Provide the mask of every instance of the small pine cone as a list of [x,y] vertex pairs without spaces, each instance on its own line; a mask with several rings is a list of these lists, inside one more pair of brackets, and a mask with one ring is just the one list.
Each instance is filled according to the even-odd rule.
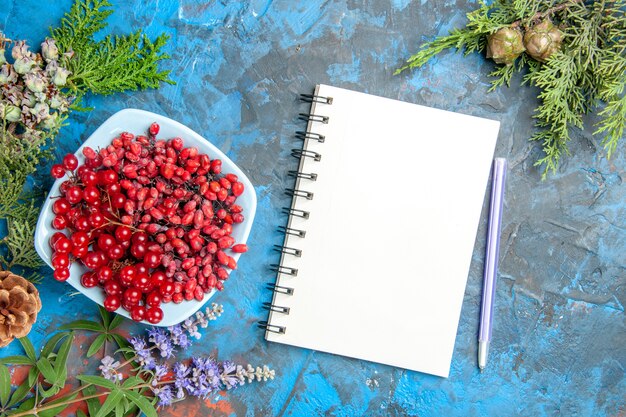
[[497,64],[504,64],[508,66],[512,65],[519,56],[525,49],[523,42],[521,31],[515,28],[508,27],[504,27],[487,37],[487,41],[486,58],[492,58]]
[[30,331],[42,306],[38,291],[32,283],[19,276],[7,271],[0,271],[0,348],[7,345],[15,338],[25,337]]
[[527,31],[524,36],[524,42],[528,55],[540,62],[544,62],[554,53],[560,49],[563,38],[563,34],[548,18],[539,23]]

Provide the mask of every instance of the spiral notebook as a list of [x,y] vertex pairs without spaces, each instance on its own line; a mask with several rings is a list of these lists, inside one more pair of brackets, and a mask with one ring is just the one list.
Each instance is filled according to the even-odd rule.
[[270,318],[261,324],[267,340],[371,361],[446,377],[449,372],[464,292],[499,127],[498,122],[398,101],[320,84],[312,95],[302,95],[303,99],[311,103],[310,111],[299,116],[308,121],[307,129],[295,135],[304,142],[291,152],[300,162],[298,171],[289,172],[295,178],[295,187],[288,191],[293,197],[291,207],[286,208],[288,224],[280,228],[285,234],[280,264],[273,265],[277,275],[271,303],[266,303]]

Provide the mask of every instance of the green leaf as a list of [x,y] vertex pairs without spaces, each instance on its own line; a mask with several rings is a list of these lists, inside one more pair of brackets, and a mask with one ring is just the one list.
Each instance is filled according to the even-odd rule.
[[90,375],[80,375],[76,377],[81,381],[93,384],[94,385],[99,386],[113,390],[118,387],[112,382],[102,377]]
[[21,365],[33,365],[34,363],[35,362],[26,356],[22,355],[12,355],[14,356],[9,356],[0,359],[0,364]]
[[54,385],[50,388],[46,390],[42,385],[38,383],[38,389],[39,395],[43,398],[47,398],[51,397],[55,395],[59,392],[60,388],[58,385]]
[[133,391],[128,390],[124,392],[136,406],[137,405],[141,411],[145,414],[146,417],[158,417],[154,405],[150,402],[143,396]]
[[112,330],[118,327],[123,321],[123,316],[116,313],[108,328],[108,330]]
[[115,417],[123,417],[124,415],[125,409],[123,403],[124,402],[118,402],[115,406]]
[[117,388],[114,389],[108,396],[102,405],[95,417],[104,417],[115,408],[116,404],[123,399],[124,395],[122,391]]
[[88,417],[82,410],[78,409],[76,413],[77,417]]
[[130,376],[122,383],[122,388],[132,388],[145,382],[144,380],[136,376]]
[[43,375],[45,379],[49,384],[54,385],[57,381],[57,374],[52,365],[50,361],[46,358],[43,357],[38,360],[36,365],[39,370]]
[[99,332],[106,332],[106,329],[99,323],[93,321],[85,320],[77,320],[59,327],[60,330],[85,330]]
[[[97,398],[90,398],[85,400],[88,408],[89,416],[94,416],[96,415],[101,404]],[[96,394],[97,391],[94,385],[87,387],[83,389],[83,397],[87,397]]]
[[60,340],[61,340],[69,335],[69,333],[67,332],[60,332],[51,337],[46,343],[43,348],[41,352],[41,356],[43,357],[47,357],[53,352]]
[[103,327],[108,330],[111,320],[111,316],[109,312],[101,306],[98,306],[99,310],[102,320]]
[[[37,413],[37,417],[55,417],[71,404],[63,404],[53,408],[47,410],[41,411]],[[47,405],[53,405],[57,403],[74,400],[77,397],[78,393],[77,393],[67,397],[62,397],[53,401],[45,404]]]
[[11,391],[11,378],[9,370],[5,365],[0,365],[0,405],[5,406],[8,402]]
[[24,337],[18,339],[22,345],[23,348],[26,354],[33,362],[37,361],[37,359],[34,347],[28,337]]
[[58,386],[63,387],[65,384],[67,377],[67,362],[69,354],[74,338],[73,332],[71,332],[68,337],[63,343],[57,352],[57,356],[54,361],[54,364],[57,375]]
[[25,411],[33,409],[33,408],[35,405],[35,399],[36,398],[32,397],[28,399],[24,401],[23,401],[17,409],[21,411]]
[[28,383],[33,387],[38,378],[41,373],[35,364],[29,371],[28,376]]
[[34,384],[29,384],[28,381],[24,381],[13,393],[10,400],[6,406],[7,409],[17,404],[23,400],[28,394],[31,390]]
[[107,338],[107,334],[101,334],[96,337],[94,341],[89,348],[87,352],[87,357],[91,357],[101,349],[104,343]]

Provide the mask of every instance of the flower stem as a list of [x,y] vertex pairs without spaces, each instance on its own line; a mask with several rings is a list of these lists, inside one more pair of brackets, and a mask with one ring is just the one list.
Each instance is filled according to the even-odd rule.
[[19,417],[29,415],[37,415],[39,412],[65,405],[67,405],[78,402],[81,402],[88,399],[100,397],[104,395],[109,395],[110,391],[95,394],[84,397],[74,399],[47,405],[40,407],[34,407],[31,409],[16,414],[12,414],[12,417]]

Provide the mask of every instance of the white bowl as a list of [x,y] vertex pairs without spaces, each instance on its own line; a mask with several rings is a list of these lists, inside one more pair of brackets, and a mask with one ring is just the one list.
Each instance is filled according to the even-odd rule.
[[[194,131],[178,122],[157,114],[137,109],[125,109],[114,114],[101,125],[84,143],[75,153],[81,165],[85,160],[81,149],[86,146],[96,149],[109,145],[113,138],[126,131],[135,134],[145,134],[151,122],[157,122],[160,126],[159,138],[169,139],[175,137],[182,137],[186,147],[195,146],[200,152],[208,154],[211,159],[217,158],[221,159],[223,172],[236,174],[245,187],[244,192],[237,200],[237,204],[242,205],[244,217],[243,223],[234,225],[232,235],[237,243],[246,243],[252,226],[257,203],[254,189],[250,181],[236,165],[216,147]],[[55,181],[43,206],[38,221],[35,234],[35,248],[42,259],[51,266],[52,251],[48,241],[56,231],[51,225],[54,215],[51,208],[52,198],[60,195],[59,186],[67,177]],[[182,322],[201,308],[212,296],[216,290],[204,295],[203,301],[184,301],[180,304],[168,303],[161,305],[164,315],[158,326],[169,326]],[[84,288],[80,281],[81,275],[88,269],[78,262],[73,262],[70,269],[70,277],[67,282],[86,296],[97,303],[103,305],[104,293],[101,287]],[[116,312],[130,319],[130,313],[120,307]],[[231,255],[238,261],[240,253]]]

